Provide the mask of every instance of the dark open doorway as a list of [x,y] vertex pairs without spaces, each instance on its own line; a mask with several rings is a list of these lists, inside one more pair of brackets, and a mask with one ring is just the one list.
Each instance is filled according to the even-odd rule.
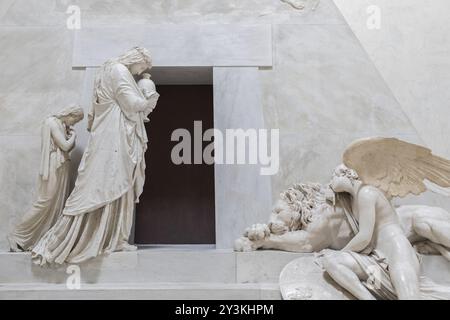
[[171,156],[172,148],[179,142],[171,142],[172,131],[183,127],[191,132],[192,144],[194,143],[194,121],[202,121],[203,131],[213,127],[213,85],[161,85],[157,89],[161,96],[157,107],[150,117],[150,122],[146,126],[149,139],[148,150],[146,154],[146,182],[140,202],[136,207],[135,232],[135,243],[140,244],[215,244],[215,203],[214,180],[214,166],[205,164],[189,165],[176,165],[172,163]]

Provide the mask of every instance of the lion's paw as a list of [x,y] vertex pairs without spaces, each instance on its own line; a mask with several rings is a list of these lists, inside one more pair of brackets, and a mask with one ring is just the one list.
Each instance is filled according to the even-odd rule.
[[248,252],[255,251],[258,249],[254,243],[246,237],[241,237],[235,241],[234,248],[235,251],[238,252]]
[[269,236],[271,232],[270,231],[269,227],[265,224],[255,224],[249,228],[247,228],[244,234],[245,237],[252,241],[259,241],[263,240]]

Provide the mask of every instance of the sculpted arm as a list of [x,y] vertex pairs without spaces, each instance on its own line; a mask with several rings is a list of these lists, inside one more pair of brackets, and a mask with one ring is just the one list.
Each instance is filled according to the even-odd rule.
[[251,233],[254,228],[258,228],[262,225],[256,225],[249,228],[250,233],[236,240],[234,247],[235,251],[252,251],[260,249],[271,249],[294,252],[307,253],[321,250],[323,248],[316,246],[309,232],[302,230],[288,232],[279,235],[271,234],[267,235],[264,237],[259,237],[255,238]]
[[342,251],[348,251],[359,252],[365,249],[370,243],[373,235],[375,224],[376,210],[376,206],[375,208],[377,194],[371,190],[361,190],[358,200],[357,198],[357,202],[359,214],[359,231],[345,247]]
[[306,253],[317,252],[332,246],[333,238],[329,223],[328,217],[318,217],[309,225],[307,230],[285,231],[280,231],[280,233],[271,233],[268,225],[262,224],[256,224],[246,230],[244,236],[237,240],[235,248],[238,251],[248,251],[260,249],[272,249],[295,252]]
[[316,215],[314,220],[304,229],[300,230],[287,232],[281,235],[271,234],[266,243],[267,248],[271,247],[276,249],[280,249],[288,251],[308,253],[313,252],[318,252],[333,245],[333,232],[331,231],[332,225],[331,216],[324,211],[320,215]]
[[275,249],[303,253],[309,253],[319,251],[329,246],[326,240],[326,235],[317,234],[313,232],[309,232],[304,230],[299,230],[297,231],[293,231],[280,235],[276,235],[272,234],[267,238],[262,247],[264,249]]

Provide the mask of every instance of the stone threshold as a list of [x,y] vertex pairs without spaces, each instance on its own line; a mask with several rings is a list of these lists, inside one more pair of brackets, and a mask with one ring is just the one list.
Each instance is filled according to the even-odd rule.
[[63,284],[16,284],[0,285],[0,300],[10,300],[14,299],[25,300],[31,299],[42,300],[50,299],[59,300],[66,300],[70,299],[81,300],[101,299],[140,300],[250,300],[280,300],[281,296],[278,284],[235,284],[213,283],[155,283],[151,284],[147,283],[127,283],[119,284],[83,284],[80,289],[70,290]]

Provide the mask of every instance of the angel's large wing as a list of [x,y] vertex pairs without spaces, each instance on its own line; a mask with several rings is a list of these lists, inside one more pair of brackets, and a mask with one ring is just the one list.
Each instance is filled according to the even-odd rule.
[[373,185],[384,191],[388,195],[392,197],[403,197],[410,193],[417,195],[427,190],[425,183],[427,180],[441,187],[446,188],[450,187],[450,161],[446,159],[433,155],[430,149],[393,138],[367,138],[353,142],[345,151],[343,157],[343,161],[346,166],[355,170],[358,174],[363,182],[367,184]]

